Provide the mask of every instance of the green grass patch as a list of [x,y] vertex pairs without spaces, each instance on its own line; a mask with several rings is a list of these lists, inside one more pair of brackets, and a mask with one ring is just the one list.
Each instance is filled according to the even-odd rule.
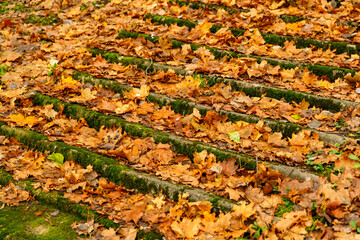
[[8,12],[10,10],[6,8],[10,3],[11,2],[1,2],[0,5],[0,14],[4,14]]
[[278,206],[276,212],[275,211],[275,216],[278,217],[282,218],[284,213],[291,212],[293,210],[294,204],[295,203],[291,202],[288,198],[285,198],[283,197],[284,204]]
[[51,14],[47,16],[39,17],[41,16],[36,16],[33,14],[32,14],[26,18],[25,21],[27,23],[38,24],[45,25],[49,25],[59,23],[62,21],[58,18],[57,14]]

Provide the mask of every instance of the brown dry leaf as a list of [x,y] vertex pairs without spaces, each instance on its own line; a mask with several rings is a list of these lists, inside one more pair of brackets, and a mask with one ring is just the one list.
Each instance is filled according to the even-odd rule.
[[232,188],[226,187],[225,192],[229,194],[229,198],[233,200],[238,201],[244,194],[243,192]]
[[42,109],[39,111],[50,119],[54,119],[57,115],[59,113],[54,110],[53,109],[53,104],[48,104],[44,106],[43,109]]
[[8,61],[10,62],[15,61],[23,56],[19,53],[14,51],[5,51],[1,53],[0,61],[4,62]]
[[290,145],[295,146],[302,146],[307,145],[308,141],[308,139],[306,139],[305,131],[301,131],[297,134],[293,134],[291,139],[289,139],[289,141]]
[[135,240],[137,235],[138,230],[135,228],[130,227],[128,228],[121,228],[121,230],[119,230],[119,234],[120,232],[125,238],[122,240]]
[[[24,92],[25,94],[26,90],[25,88],[18,88],[14,90],[1,90],[0,92],[0,96],[6,97],[9,98],[20,97]],[[5,76],[4,74],[3,78]],[[3,81],[5,80],[3,79],[2,79]]]
[[194,155],[194,160],[193,160],[195,164],[197,164],[200,169],[205,168],[210,168],[216,161],[216,156],[211,153],[212,154],[208,154],[206,150],[201,151],[203,152],[194,152],[193,157]]
[[221,164],[222,169],[221,173],[222,173],[227,176],[231,176],[234,175],[239,166],[239,165],[236,164],[236,160],[235,158],[231,158],[226,161],[222,161]]
[[268,137],[268,141],[267,142],[272,145],[278,147],[286,147],[288,144],[289,143],[285,140],[281,138],[283,137],[281,132],[276,132],[274,133]]
[[[110,229],[105,229],[102,231],[101,232],[101,236],[102,238],[100,239],[107,240],[120,240],[120,237],[116,235],[116,231],[112,228],[108,228]],[[135,233],[137,232],[136,230]],[[131,239],[133,238],[128,238]]]
[[143,216],[147,206],[147,204],[142,202],[138,202],[133,206],[131,210],[123,211],[122,213],[123,217],[123,221],[124,220],[128,222],[132,221],[136,224],[142,217]]
[[89,88],[84,88],[86,89],[81,89],[81,96],[77,96],[73,98],[70,99],[70,101],[78,102],[83,103],[85,103],[96,98],[97,91],[91,91],[91,89]]
[[277,230],[283,233],[287,231],[295,225],[301,222],[301,219],[307,216],[311,218],[311,216],[308,216],[306,212],[306,210],[302,210],[300,211],[296,211],[285,213],[280,221],[276,222],[274,226]]
[[30,197],[30,195],[27,191],[23,190],[17,188],[15,184],[11,182],[9,182],[9,184],[0,189],[0,202],[4,203],[7,205],[18,205],[19,203],[23,201],[27,201]]
[[355,72],[357,73],[353,76],[351,76],[351,73],[349,73],[344,77],[347,82],[351,84],[355,84],[355,85],[359,83],[360,83],[360,72]]
[[155,110],[153,103],[145,102],[141,104],[139,108],[137,108],[137,114],[142,115],[147,115],[149,113],[153,113]]
[[101,188],[106,189],[114,189],[116,188],[116,184],[115,186],[112,182],[109,182],[105,179],[107,178],[100,178],[99,181],[99,183],[98,183]]
[[117,107],[116,103],[112,102],[113,101],[108,101],[102,100],[100,104],[96,107],[101,111],[115,112],[113,111],[115,111]]

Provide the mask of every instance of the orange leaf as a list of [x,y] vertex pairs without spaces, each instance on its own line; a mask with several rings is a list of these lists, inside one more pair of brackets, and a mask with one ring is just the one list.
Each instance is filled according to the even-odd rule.
[[199,225],[201,221],[201,220],[197,218],[198,219],[193,220],[193,221],[187,218],[183,218],[181,222],[174,222],[171,224],[171,228],[175,233],[179,235],[179,237],[186,238],[193,238],[198,234],[199,230]]

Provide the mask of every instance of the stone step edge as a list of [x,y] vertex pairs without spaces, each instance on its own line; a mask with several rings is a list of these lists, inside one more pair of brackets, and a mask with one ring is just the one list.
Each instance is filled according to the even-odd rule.
[[[121,127],[123,131],[131,136],[143,138],[152,137],[156,143],[170,144],[173,151],[177,153],[187,155],[192,159],[194,152],[200,152],[204,150],[215,155],[218,161],[223,161],[231,158],[235,158],[240,167],[250,170],[256,170],[257,164],[264,162],[248,155],[229,150],[225,150],[202,142],[188,140],[182,137],[158,131],[140,124],[128,122],[121,118],[93,111],[79,105],[63,102],[58,99],[38,93],[32,92],[32,98],[35,105],[40,105],[53,104],[54,109],[58,111],[61,109],[66,116],[76,119],[84,118],[89,126],[98,130],[103,126],[108,127]],[[312,180],[317,181],[319,177],[315,174],[307,170],[272,162],[266,162],[270,167],[278,171],[288,177],[297,178],[301,180]],[[178,192],[175,194],[171,194],[174,200],[177,198]],[[191,194],[186,188],[184,191],[187,191]],[[216,199],[214,196],[212,199]]]
[[[279,100],[283,98],[288,102],[293,102],[299,103],[304,99],[312,106],[327,110],[338,112],[339,111],[348,109],[350,107],[360,107],[360,103],[358,103],[346,100],[328,97],[320,96],[310,93],[279,88],[258,83],[251,83],[239,80],[215,76],[211,76],[203,74],[197,74],[200,76],[211,86],[217,83],[221,83],[230,84],[234,91],[242,91],[251,97],[261,97],[264,93],[268,97],[277,99]],[[140,58],[124,56],[117,53],[99,49],[100,48],[91,48],[89,51],[95,56],[99,54],[105,59],[111,63],[120,63],[124,65],[135,65],[140,69],[151,72],[161,70],[166,72],[171,69],[175,71],[177,75],[192,75],[182,68],[168,65]]]
[[[264,121],[264,124],[270,127],[275,132],[281,132],[286,137],[292,137],[292,134],[296,134],[300,131],[305,129],[310,130],[319,134],[319,140],[335,145],[336,144],[343,144],[348,140],[344,137],[336,134],[324,132],[294,124],[272,119],[265,119],[254,115],[250,115],[232,111],[222,110],[217,111],[211,107],[188,100],[184,99],[175,99],[159,93],[150,92],[147,100],[158,104],[161,106],[170,106],[176,112],[184,115],[191,114],[194,108],[198,109],[204,117],[208,111],[218,112],[219,114],[228,116],[229,120],[233,122],[239,121],[243,121],[251,123],[256,123],[260,121]],[[88,74],[78,71],[74,71],[72,75],[74,79],[92,84],[93,85],[101,85],[106,88],[114,91],[124,96],[124,92],[132,89],[133,87],[129,85],[119,83],[114,80],[106,79],[100,79]]]
[[[331,51],[335,49],[337,54],[345,53],[352,54],[358,54],[360,51],[360,44],[356,43],[351,43],[335,41],[323,40],[316,40],[307,38],[299,37],[295,37],[287,35],[282,35],[271,33],[266,33],[260,32],[266,43],[270,44],[274,44],[278,45],[283,46],[285,41],[294,41],[295,46],[298,48],[304,48],[313,46],[317,49],[322,49],[326,50],[330,47]],[[170,25],[171,24],[177,23],[178,26],[186,26],[190,29],[195,27],[199,23],[195,21],[186,20],[179,18],[175,18],[153,14],[145,14],[144,19],[151,19],[151,23],[158,23]],[[242,35],[246,32],[246,29],[241,29],[229,27],[230,31],[232,32],[235,37]],[[217,25],[213,25],[210,31],[214,33],[225,26]]]
[[[211,9],[215,10],[222,9],[226,11],[231,14],[235,13],[236,12],[249,12],[249,10],[247,9],[239,8],[235,8],[226,6],[207,3],[200,2],[196,1],[190,1],[174,0],[170,0],[169,3],[170,4],[173,2],[179,4],[179,6],[187,5],[191,8],[196,9]],[[296,15],[292,15],[282,14],[279,16],[284,22],[289,23],[293,23],[298,22],[304,20],[310,20],[310,21],[314,18]],[[359,27],[359,23],[354,21],[345,21],[344,24],[352,26]]]
[[[51,141],[44,135],[34,131],[17,128],[11,128],[5,122],[0,122],[0,134],[9,137],[15,137],[19,142],[32,148],[43,152],[47,151],[61,153],[67,160],[76,162],[85,168],[89,165],[92,165],[94,170],[102,176],[113,182],[118,184],[128,189],[134,189],[142,193],[157,194],[163,194],[170,200],[178,201],[180,193],[188,193],[189,195],[188,199],[191,201],[197,201],[208,200],[215,206],[223,210],[231,210],[236,203],[228,199],[212,194],[200,189],[194,188],[181,184],[168,181],[162,180],[152,175],[138,171],[129,167],[120,164],[114,159],[109,158],[82,148],[66,144],[63,142]],[[67,112],[67,107],[65,107],[64,112]],[[58,103],[56,107],[61,107]]]
[[[329,66],[324,65],[312,64],[301,62],[285,60],[259,56],[242,54],[231,51],[221,49],[202,45],[184,42],[172,39],[168,39],[172,44],[172,48],[179,48],[183,45],[188,44],[191,46],[191,50],[194,51],[200,47],[204,47],[210,51],[214,55],[216,59],[220,59],[226,56],[233,58],[239,58],[243,57],[256,59],[258,63],[264,60],[268,62],[271,66],[279,66],[284,69],[293,69],[297,67],[303,68],[307,68],[311,72],[319,77],[326,76],[330,81],[334,82],[338,78],[344,78],[345,75],[349,73],[353,76],[359,71],[346,68],[342,68]],[[135,39],[138,37],[142,37],[147,40],[154,43],[158,43],[159,37],[126,30],[120,30],[118,36],[119,39],[124,38],[131,38]]]
[[[94,221],[98,223],[107,228],[119,229],[120,225],[111,220],[106,216],[98,213],[90,208],[87,203],[73,203],[69,201],[69,199],[63,197],[65,192],[52,190],[49,192],[44,192],[41,188],[35,189],[33,186],[34,182],[30,180],[14,180],[11,174],[2,168],[0,168],[0,185],[5,186],[10,182],[12,182],[20,189],[25,190],[31,194],[38,201],[55,207],[61,210],[78,216],[84,220],[94,219]],[[146,232],[139,229],[138,232],[138,237],[152,237],[156,239],[162,239],[162,236],[154,232]]]

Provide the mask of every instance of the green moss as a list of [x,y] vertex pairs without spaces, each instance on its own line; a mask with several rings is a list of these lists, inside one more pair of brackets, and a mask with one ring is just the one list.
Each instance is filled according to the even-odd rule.
[[337,112],[345,108],[340,102],[330,98],[322,97],[318,97],[315,95],[307,93],[297,92],[290,90],[283,89],[277,88],[265,88],[261,86],[257,87],[251,86],[248,87],[241,84],[237,81],[233,81],[230,83],[233,90],[238,91],[243,91],[247,95],[251,97],[261,97],[264,93],[267,97],[274,98],[279,100],[284,98],[286,101],[291,103],[293,101],[299,103],[304,100],[312,106]]
[[131,86],[119,83],[113,80],[98,78],[93,77],[92,75],[88,74],[78,71],[74,71],[72,77],[76,80],[80,81],[84,83],[89,83],[95,85],[101,85],[106,88],[118,93],[123,97],[124,96],[124,92],[127,92],[133,88]]
[[51,14],[47,16],[41,17],[36,16],[33,14],[32,14],[26,18],[25,21],[27,23],[37,24],[38,23],[42,25],[52,25],[50,24],[60,23],[61,21],[56,14]]
[[[73,214],[62,212],[57,216],[51,217],[50,214],[58,209],[52,205],[39,204],[32,202],[26,202],[28,203],[23,203],[19,206],[7,206],[0,211],[0,239],[28,239],[47,240],[51,239],[68,240],[76,239],[78,236],[76,232],[71,228],[71,224],[76,221],[81,221],[82,219]],[[36,216],[35,213],[41,211],[44,213],[40,216]]]
[[293,23],[305,20],[309,20],[311,19],[302,16],[294,15],[281,15],[280,17],[284,22],[289,23]]
[[162,240],[163,238],[164,237],[158,234],[153,232],[149,232],[139,231],[137,234],[137,235],[136,239],[151,240]]
[[195,27],[197,24],[197,22],[194,22],[189,20],[185,20],[177,18],[173,18],[164,16],[150,14],[146,14],[144,17],[144,19],[150,19],[152,23],[160,23],[165,24],[169,26],[172,24],[176,24],[179,26],[186,26],[190,29]]
[[228,13],[233,14],[237,12],[246,12],[250,11],[248,9],[236,8],[232,8],[224,6],[217,5],[213,4],[209,4],[200,2],[193,2],[176,0],[173,0],[169,1],[169,4],[172,4],[173,2],[179,5],[179,6],[183,6],[185,5],[190,7],[194,9],[202,9],[206,10],[207,9],[216,10],[223,9],[227,11]]
[[[218,5],[205,3],[199,2],[193,2],[176,0],[173,0],[169,1],[169,4],[177,4],[180,6],[184,6],[184,5],[188,6],[193,9],[215,10],[217,10],[222,9],[226,11],[230,14],[233,14],[237,12],[246,12],[250,11],[248,9],[238,8],[234,8]],[[308,18],[302,17],[304,16],[290,15],[281,15],[280,17],[284,22],[289,23],[293,23],[307,19]]]

